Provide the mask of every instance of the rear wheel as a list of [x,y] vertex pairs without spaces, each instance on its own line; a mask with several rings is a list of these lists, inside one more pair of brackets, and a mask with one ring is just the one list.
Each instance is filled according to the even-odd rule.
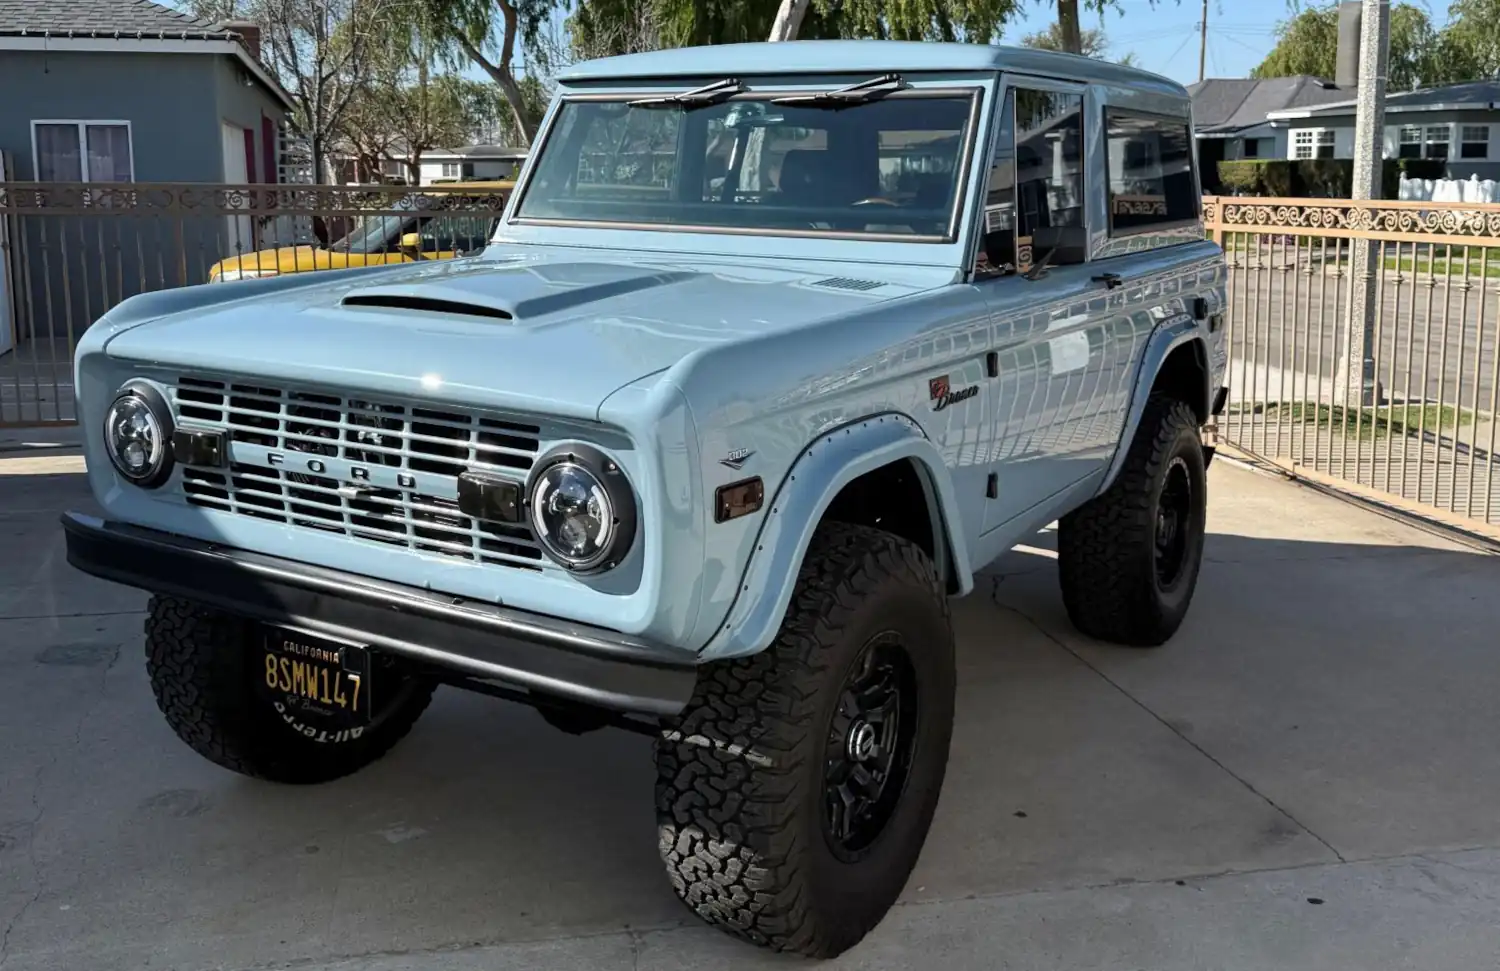
[[390,658],[372,659],[376,704],[368,723],[356,729],[333,730],[320,722],[317,714],[297,710],[259,688],[263,675],[256,668],[256,627],[252,622],[181,599],[158,596],[151,598],[145,627],[147,666],[155,698],[169,725],[184,742],[210,761],[244,775],[285,783],[309,784],[329,781],[353,773],[383,756],[407,734],[430,702],[435,686]]
[[1059,521],[1059,573],[1065,605],[1074,626],[1090,637],[1131,646],[1157,646],[1173,636],[1186,616],[1200,570],[1205,537],[1207,494],[1206,463],[1198,423],[1192,408],[1182,401],[1154,396],[1148,403],[1122,468],[1110,489]]
[[754,943],[815,957],[834,957],[866,936],[898,898],[924,843],[944,779],[953,716],[955,659],[946,598],[931,562],[916,546],[879,530],[830,522],[820,527],[803,566],[792,604],[776,642],[761,655],[705,665],[692,703],[657,743],[657,806],[661,853],[674,891],[700,917]]

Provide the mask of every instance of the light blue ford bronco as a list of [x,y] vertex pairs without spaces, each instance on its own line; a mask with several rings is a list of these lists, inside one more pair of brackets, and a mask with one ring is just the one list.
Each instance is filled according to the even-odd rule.
[[1082,633],[1126,645],[1158,645],[1173,635],[1187,612],[1203,556],[1207,450],[1199,431],[1225,403],[1225,261],[1203,230],[1188,96],[1179,85],[1141,71],[1065,55],[973,45],[804,41],[665,51],[585,63],[569,69],[490,246],[466,259],[189,287],[130,298],[100,319],[79,342],[75,372],[89,478],[105,517],[66,514],[68,559],[83,571],[151,591],[145,655],[156,700],[172,728],[201,755],[236,772],[286,783],[319,783],[358,770],[392,749],[444,684],[524,703],[570,733],[617,725],[654,736],[660,850],[672,888],[701,917],[759,944],[819,957],[839,954],[874,928],[902,890],[927,835],[945,773],[956,697],[949,601],[973,590],[976,571],[1057,520],[1062,599]]

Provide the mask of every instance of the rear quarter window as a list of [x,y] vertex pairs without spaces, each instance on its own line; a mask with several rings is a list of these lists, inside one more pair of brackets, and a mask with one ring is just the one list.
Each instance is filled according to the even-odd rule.
[[1200,217],[1201,205],[1194,178],[1192,137],[1187,120],[1106,107],[1110,236],[1125,236],[1195,221]]

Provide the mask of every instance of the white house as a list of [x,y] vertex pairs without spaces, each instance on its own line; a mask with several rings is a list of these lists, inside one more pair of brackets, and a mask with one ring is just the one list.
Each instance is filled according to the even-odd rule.
[[527,149],[493,145],[473,145],[456,148],[435,150],[423,156],[420,172],[420,184],[428,185],[462,181],[489,181],[515,178],[527,155]]
[[[1500,82],[1480,81],[1390,94],[1387,99],[1384,140],[1385,158],[1416,158],[1446,160],[1449,179],[1465,179],[1477,174],[1481,179],[1500,177]],[[1355,101],[1348,99],[1310,107],[1292,108],[1269,112],[1266,120],[1286,133],[1285,152],[1276,157],[1297,159],[1354,157]]]
[[[1362,4],[1346,0],[1339,7],[1335,81],[1306,77],[1263,79],[1212,79],[1191,86],[1197,143],[1206,189],[1214,190],[1217,161],[1254,158],[1300,160],[1353,158]],[[1443,160],[1448,179],[1500,177],[1500,81],[1477,81],[1460,84],[1386,93],[1384,157]]]
[[1305,110],[1324,104],[1350,100],[1354,96],[1352,91],[1325,80],[1307,76],[1259,79],[1209,79],[1190,86],[1200,164],[1207,179],[1212,179],[1217,162],[1224,160],[1288,158],[1291,150],[1289,125],[1276,117],[1283,112]]

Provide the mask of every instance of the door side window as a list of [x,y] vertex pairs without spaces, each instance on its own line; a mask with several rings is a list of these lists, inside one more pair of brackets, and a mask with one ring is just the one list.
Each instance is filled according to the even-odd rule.
[[1086,254],[1083,112],[1083,95],[1014,87],[1007,91],[994,143],[984,211],[984,243],[979,256],[979,271],[992,275],[1025,272],[1037,261],[1057,265],[1085,262]]

